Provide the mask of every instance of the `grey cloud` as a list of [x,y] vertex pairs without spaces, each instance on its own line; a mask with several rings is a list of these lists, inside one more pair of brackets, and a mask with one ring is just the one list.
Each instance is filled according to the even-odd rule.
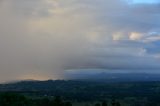
[[[141,33],[147,33],[144,39],[148,37],[148,33],[155,32],[159,32],[159,26],[158,22],[159,14],[158,12],[159,8],[159,4],[135,4],[133,5],[129,4],[123,0],[79,0],[72,0],[68,1],[64,0],[9,0],[7,1],[2,1],[0,7],[1,18],[0,21],[0,50],[1,48],[0,57],[0,74],[8,77],[1,77],[1,80],[6,80],[30,78],[44,79],[51,78],[65,78],[64,70],[75,69],[85,69],[100,68],[105,69],[138,70],[144,70],[148,69],[150,70],[159,69],[159,58],[156,57],[158,52],[152,52],[157,50],[159,44],[152,42],[146,43],[142,40],[136,41],[129,39],[130,34],[134,32]],[[116,35],[117,40],[112,39]]]

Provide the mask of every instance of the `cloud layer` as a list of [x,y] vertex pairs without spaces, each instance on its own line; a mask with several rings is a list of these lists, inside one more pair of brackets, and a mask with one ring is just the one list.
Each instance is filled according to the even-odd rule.
[[0,3],[0,65],[0,80],[4,81],[8,80],[25,79],[30,79],[65,78],[65,70],[94,69],[119,70],[136,71],[145,71],[147,70],[155,72],[160,69],[160,28],[159,20],[160,16],[159,11],[160,8],[159,3],[137,3],[129,2],[126,0],[75,0],[8,0],[2,0]]

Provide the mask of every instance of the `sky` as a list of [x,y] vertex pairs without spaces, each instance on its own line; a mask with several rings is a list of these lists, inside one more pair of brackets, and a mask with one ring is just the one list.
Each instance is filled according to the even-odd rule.
[[127,0],[130,1],[133,3],[140,3],[144,4],[145,3],[152,4],[156,3],[154,4],[159,3],[159,0]]
[[159,0],[1,0],[0,3],[0,82],[13,80],[34,79],[42,80],[47,79],[65,79],[66,75],[66,72],[72,72],[88,70],[92,73],[92,70],[96,71],[101,70],[108,72],[119,72],[123,71],[128,72],[141,72],[160,73],[160,11],[160,4]]

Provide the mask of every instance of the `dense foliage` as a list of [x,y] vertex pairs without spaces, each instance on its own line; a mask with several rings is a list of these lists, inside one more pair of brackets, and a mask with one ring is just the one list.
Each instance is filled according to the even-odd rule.
[[159,106],[160,104],[159,97],[160,99],[160,82],[114,82],[110,83],[94,81],[54,81],[51,80],[47,81],[24,81],[16,83],[8,84],[1,84],[0,87],[0,106]]

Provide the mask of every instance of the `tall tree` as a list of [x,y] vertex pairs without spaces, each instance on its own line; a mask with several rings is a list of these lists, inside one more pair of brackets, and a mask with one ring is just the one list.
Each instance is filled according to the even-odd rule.
[[116,106],[116,102],[115,99],[112,99],[111,104],[112,106]]
[[60,96],[56,96],[53,101],[53,106],[64,106],[64,103]]
[[28,100],[25,96],[13,93],[4,93],[0,95],[0,106],[28,106]]
[[71,102],[67,102],[66,101],[65,106],[72,106],[72,103]]
[[100,103],[96,103],[95,106],[100,106]]
[[116,106],[121,106],[120,102],[117,101],[116,104]]
[[102,104],[102,106],[108,106],[108,105],[106,101],[103,101]]

